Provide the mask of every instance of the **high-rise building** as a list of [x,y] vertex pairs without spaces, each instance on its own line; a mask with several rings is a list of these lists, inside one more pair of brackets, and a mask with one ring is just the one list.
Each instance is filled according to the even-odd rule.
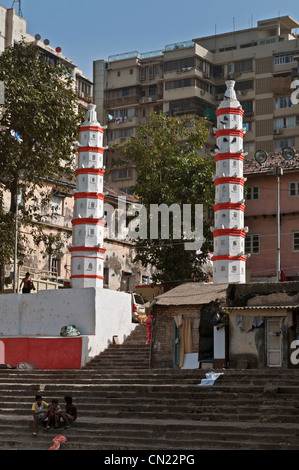
[[5,48],[10,47],[19,42],[23,39],[27,43],[35,42],[42,50],[45,56],[45,60],[54,66],[59,63],[63,64],[68,67],[72,74],[73,81],[73,85],[76,91],[78,98],[78,105],[87,111],[88,107],[88,104],[92,102],[92,81],[84,75],[81,69],[76,66],[72,60],[63,55],[62,48],[58,45],[55,47],[52,46],[47,38],[42,38],[40,34],[33,36],[27,32],[27,20],[17,14],[14,8],[8,9],[0,4],[0,54],[4,52]]
[[[212,129],[216,121],[215,111],[223,98],[226,88],[225,81],[231,79],[235,81],[235,90],[244,112],[243,122],[246,129],[244,140],[244,151],[249,153],[247,158],[253,157],[255,151],[262,148],[268,152],[280,151],[284,146],[299,146],[299,114],[290,99],[292,91],[291,84],[298,76],[298,65],[295,58],[299,52],[299,37],[294,30],[299,27],[299,23],[288,16],[258,21],[256,27],[198,38],[186,42],[167,45],[161,50],[146,53],[132,52],[110,56],[107,60],[94,60],[94,101],[97,106],[100,123],[108,124],[107,137],[109,146],[135,134],[136,127],[146,120],[151,112],[161,110],[174,116],[193,113],[199,116],[206,116],[211,124],[211,133],[206,143],[207,152],[213,147],[215,140]],[[133,165],[111,166],[113,155],[107,153],[107,181],[124,190],[128,190],[136,182],[136,172]]]

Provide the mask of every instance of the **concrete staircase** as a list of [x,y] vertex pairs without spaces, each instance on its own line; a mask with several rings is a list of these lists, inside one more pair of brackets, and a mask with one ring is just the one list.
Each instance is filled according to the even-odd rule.
[[[205,377],[207,370],[149,369],[150,348],[145,343],[145,328],[139,324],[136,329],[124,344],[111,346],[81,370],[45,371],[41,370],[23,371],[16,369],[0,368],[0,450],[46,450],[50,448],[54,437],[62,434],[69,440],[61,446],[61,450],[149,450],[222,450],[278,449],[299,450],[299,370],[274,369],[254,370],[222,370],[223,374],[216,381],[213,386],[200,386],[201,379]],[[78,421],[69,429],[45,429],[40,425],[37,438],[32,436],[32,425],[31,406],[38,392],[49,402],[56,397],[62,406],[64,395],[71,395],[78,408]]]

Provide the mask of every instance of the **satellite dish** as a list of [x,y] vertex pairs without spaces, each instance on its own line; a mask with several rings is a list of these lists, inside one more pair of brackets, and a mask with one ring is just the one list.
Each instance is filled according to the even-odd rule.
[[264,163],[267,159],[268,155],[266,151],[264,150],[258,150],[255,154],[255,160],[260,164]]
[[287,147],[282,149],[282,155],[285,160],[292,160],[294,157],[296,152],[294,148],[292,147]]
[[51,42],[47,39],[45,39],[44,42],[45,45],[49,45],[50,43]]
[[36,34],[35,37],[35,38],[37,41],[41,39],[41,38],[40,34]]

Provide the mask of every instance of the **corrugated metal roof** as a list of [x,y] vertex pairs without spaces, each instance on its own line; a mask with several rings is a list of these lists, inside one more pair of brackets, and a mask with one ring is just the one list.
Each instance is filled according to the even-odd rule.
[[222,302],[226,302],[226,292],[229,284],[215,284],[191,282],[182,284],[167,292],[156,297],[155,300],[156,305],[203,305],[218,300]]
[[233,307],[231,306],[226,308],[229,310],[249,310],[268,309],[299,309],[299,305],[295,304],[296,305],[261,305],[263,306],[258,305],[254,305],[238,307]]

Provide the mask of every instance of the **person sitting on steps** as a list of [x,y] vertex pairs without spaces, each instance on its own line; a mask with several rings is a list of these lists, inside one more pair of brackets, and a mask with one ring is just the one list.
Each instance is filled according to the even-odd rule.
[[61,417],[62,418],[66,424],[65,428],[69,428],[71,424],[73,424],[77,418],[77,409],[75,405],[74,405],[72,401],[72,397],[68,396],[65,396],[66,407],[66,411],[60,411],[59,414],[59,421]]
[[61,410],[60,406],[58,404],[58,400],[53,398],[52,403],[49,407],[47,413],[48,420],[46,428],[49,429],[53,424],[54,428],[58,428],[59,426],[59,413]]
[[47,417],[48,407],[48,403],[42,400],[42,396],[40,395],[36,395],[35,400],[35,401],[32,406],[33,417],[34,421],[34,427],[33,436],[37,436],[37,428],[38,424],[40,421],[44,421]]

